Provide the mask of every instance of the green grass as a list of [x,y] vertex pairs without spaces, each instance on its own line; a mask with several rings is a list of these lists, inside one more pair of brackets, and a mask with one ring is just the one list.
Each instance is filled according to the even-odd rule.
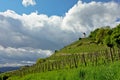
[[[99,45],[94,42],[93,41],[92,39],[88,38],[84,38],[82,39],[77,41],[67,46],[66,46],[57,52],[56,53],[55,55],[68,54],[82,53],[88,53],[97,51],[106,50],[107,46],[103,44],[99,44]],[[53,54],[53,56],[54,56],[54,55]]]
[[[92,41],[91,39],[87,38],[86,39],[82,39],[75,42],[65,47],[59,51],[55,54],[54,54],[48,58],[45,59],[41,61],[37,60],[39,61],[34,65],[28,68],[22,69],[17,71],[13,74],[9,73],[8,74],[12,76],[18,75],[21,76],[21,75],[25,77],[21,78],[17,77],[11,77],[11,79],[9,80],[16,80],[17,78],[21,80],[104,80],[106,79],[101,79],[97,78],[102,76],[101,74],[102,70],[104,71],[106,71],[108,66],[99,66],[101,65],[108,64],[110,61],[107,64],[106,61],[107,63],[106,57],[106,53],[105,56],[103,55],[106,50],[107,47],[105,45],[101,44],[99,44],[99,45],[93,42]],[[81,60],[79,56],[78,67],[77,69],[67,69],[70,68],[70,64],[73,67],[75,67],[75,64],[73,63],[68,63],[71,62],[69,61],[74,62],[74,55],[69,56],[61,55],[66,53],[70,54],[79,53],[84,53],[93,54],[92,57],[92,61],[90,57],[86,57],[87,67],[83,68],[83,66],[86,64],[81,64],[80,62]],[[52,69],[52,71],[44,72],[42,72],[42,70],[45,71],[49,70],[46,68],[48,66],[48,62],[49,64],[51,63],[50,67],[54,65],[55,65]],[[65,66],[61,68],[56,68],[56,64],[61,64],[60,62],[64,63]],[[96,53],[100,52],[100,54],[98,58],[97,58],[99,60],[95,60],[96,58],[93,56],[96,56],[92,53]],[[95,67],[95,61],[99,62],[96,64],[98,65],[100,65]],[[46,66],[45,68],[44,66],[45,64]],[[61,56],[56,56],[59,55]],[[105,60],[105,64],[104,62]],[[107,72],[103,72],[105,73]],[[93,62],[90,62],[91,61]],[[42,64],[44,65],[41,65]],[[40,72],[42,73],[39,73]],[[33,73],[35,74],[32,74]],[[97,76],[94,76],[95,75]]]
[[[51,56],[47,58],[42,60],[38,60],[38,62],[34,65],[30,67],[28,67],[24,69],[19,70],[15,72],[12,72],[15,74],[8,73],[8,75],[12,76],[9,80],[42,80],[120,80],[120,77],[116,76],[117,75],[120,73],[120,68],[117,66],[120,66],[120,64],[119,62],[112,64],[104,66],[106,64],[108,64],[111,62],[106,63],[108,61],[103,59],[106,59],[106,54],[105,56],[103,55],[106,50],[107,47],[103,44],[99,44],[99,45],[94,42],[89,38],[85,38],[80,40],[79,40],[65,47]],[[73,63],[71,63],[69,64],[70,61],[74,62],[74,57],[75,57],[74,55],[66,56],[61,54],[74,54],[76,53],[84,53],[93,54],[92,58],[92,62],[89,61],[91,61],[89,57],[86,58],[87,63],[87,67],[86,67],[80,63],[81,57],[79,57],[78,62],[78,68],[72,67],[75,69],[69,69],[71,64],[73,65],[71,66],[75,66],[75,64]],[[62,64],[60,62],[64,63],[64,68],[61,68],[57,69],[55,65],[52,69],[52,71],[47,71],[48,62],[52,64],[50,66],[58,64]],[[96,61],[93,53],[97,53],[100,52],[100,54],[97,61],[99,66],[95,66],[95,61]],[[117,67],[115,68],[112,66],[116,65]],[[42,72],[42,70],[46,71],[47,72]],[[22,78],[18,76],[22,76],[23,76]],[[17,76],[15,76],[15,75],[19,75]],[[46,65],[45,67],[43,66]],[[113,78],[115,77],[116,79]],[[111,79],[109,79],[110,77]],[[104,62],[105,60],[105,63]],[[44,65],[41,65],[42,64]],[[112,75],[112,78],[111,77]]]
[[17,75],[15,78],[15,76],[8,79],[9,80],[19,80],[17,79],[22,80],[120,80],[120,75],[119,77],[120,71],[120,62],[113,62],[115,63],[111,63],[107,65],[94,66],[82,67],[78,68],[70,69],[59,70],[46,72],[31,74],[21,77],[17,77]]

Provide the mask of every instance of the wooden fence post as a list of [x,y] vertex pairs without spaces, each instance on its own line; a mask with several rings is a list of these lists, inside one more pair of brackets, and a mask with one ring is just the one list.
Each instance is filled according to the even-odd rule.
[[98,59],[98,53],[93,54],[95,55],[95,64],[97,67]]
[[112,63],[114,59],[113,57],[112,48],[110,48],[110,52]]
[[82,58],[85,66],[87,66],[86,59],[85,58],[85,54],[82,54]]
[[118,50],[118,57],[120,61],[120,50]]
[[73,55],[74,59],[75,68],[79,67],[78,66],[77,63],[76,55]]

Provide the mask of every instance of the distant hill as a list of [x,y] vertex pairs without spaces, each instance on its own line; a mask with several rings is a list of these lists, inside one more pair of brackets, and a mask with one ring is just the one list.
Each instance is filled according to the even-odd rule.
[[4,72],[16,70],[20,68],[21,67],[0,67],[0,72]]

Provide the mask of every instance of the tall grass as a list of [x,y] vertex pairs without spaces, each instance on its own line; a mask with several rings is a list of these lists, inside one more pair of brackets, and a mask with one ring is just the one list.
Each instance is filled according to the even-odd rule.
[[120,71],[120,62],[113,62],[115,63],[106,64],[108,65],[93,66],[84,67],[69,69],[59,70],[46,72],[31,74],[24,76],[22,78],[15,76],[17,77],[11,77],[7,80],[19,80],[17,79],[22,80],[120,80],[120,75],[119,77]]

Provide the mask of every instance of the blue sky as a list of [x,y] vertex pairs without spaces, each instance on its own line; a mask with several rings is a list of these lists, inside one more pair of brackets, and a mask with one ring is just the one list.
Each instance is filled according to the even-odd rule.
[[50,16],[51,15],[64,15],[64,13],[66,13],[73,5],[77,3],[77,0],[70,0],[72,1],[66,0],[51,0],[53,1],[47,0],[36,0],[36,2],[37,4],[33,6],[24,7],[22,4],[22,0],[16,0],[7,2],[9,1],[7,0],[0,0],[0,11],[4,11],[9,10],[7,9],[13,10],[18,13],[21,14],[25,13],[28,14],[32,12],[38,11],[40,14],[46,14]]
[[83,37],[82,33],[85,32],[88,36],[91,31],[92,31],[97,28],[99,28],[105,26],[111,26],[111,28],[115,27],[118,24],[120,24],[120,0],[113,0],[117,2],[111,2],[111,0],[93,0],[84,0],[80,1],[76,0],[0,0],[0,67],[7,66],[17,66],[33,64],[38,58],[48,57],[54,53],[54,50],[58,50],[71,43],[74,41],[78,40],[79,37]]
[[[0,0],[0,11],[5,11],[9,9],[14,11],[19,14],[24,14],[22,13],[29,14],[32,12],[38,11],[39,14],[45,14],[49,16],[54,15],[64,16],[65,13],[79,1],[77,0],[51,0],[53,1],[47,0],[34,0],[36,1],[36,5],[32,6],[24,7],[22,4],[22,0],[16,0],[12,1],[4,0]],[[99,2],[107,2],[111,0],[95,0],[93,1]],[[82,0],[83,2],[87,2],[87,3],[92,1],[93,0]],[[113,0],[116,1],[120,1],[118,0]]]

